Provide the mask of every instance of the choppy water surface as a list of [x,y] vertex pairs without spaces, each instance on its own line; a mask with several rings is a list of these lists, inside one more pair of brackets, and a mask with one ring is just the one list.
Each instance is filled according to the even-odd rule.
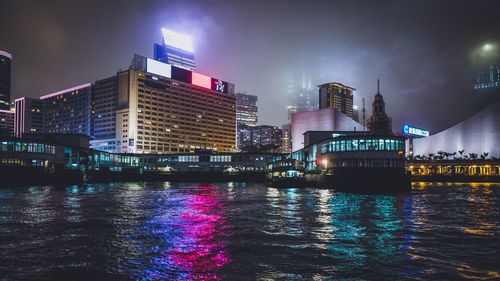
[[47,279],[72,280],[111,280],[115,279],[166,280],[256,280],[408,279],[500,279],[499,237],[500,201],[500,186],[488,184],[415,184],[411,195],[384,196],[348,194],[322,189],[277,189],[258,184],[227,183],[214,185],[155,183],[115,183],[111,184],[93,184],[63,188],[43,187],[0,189],[0,280]]

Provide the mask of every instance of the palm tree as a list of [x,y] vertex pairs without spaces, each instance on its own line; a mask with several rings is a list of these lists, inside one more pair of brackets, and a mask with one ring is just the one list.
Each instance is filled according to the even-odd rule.
[[469,156],[470,159],[473,160],[477,159],[478,155],[474,153],[470,153]]
[[482,160],[485,160],[486,158],[489,154],[490,153],[484,152],[483,152],[480,157]]
[[463,157],[463,153],[465,152],[465,149],[461,150],[458,151],[458,152],[460,155],[460,159],[464,158]]

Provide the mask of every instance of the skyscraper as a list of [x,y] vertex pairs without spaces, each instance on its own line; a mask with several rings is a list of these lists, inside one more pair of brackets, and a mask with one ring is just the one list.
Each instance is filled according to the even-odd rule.
[[154,59],[158,61],[193,71],[197,70],[196,69],[196,64],[194,54],[194,50],[191,38],[187,35],[178,33],[164,28],[162,28],[163,41],[161,45],[159,44],[154,44]]
[[0,110],[4,110],[9,111],[10,109],[11,83],[11,62],[12,56],[8,53],[0,50]]
[[322,109],[329,108],[333,108],[338,110],[343,113],[349,117],[353,118],[353,93],[356,89],[342,84],[337,82],[330,83],[326,83],[318,86],[319,88],[319,108]]
[[284,124],[282,127],[282,132],[283,138],[282,142],[281,151],[283,153],[291,153],[292,151],[292,139],[291,124]]
[[249,126],[256,126],[258,119],[257,114],[258,110],[257,103],[257,96],[240,93],[235,94],[236,98],[237,112],[237,121],[238,125],[241,124]]
[[288,110],[288,123],[292,122],[291,121],[291,115],[296,112],[303,112],[317,110],[318,108],[318,98],[317,93],[314,87],[312,87],[312,83],[310,77],[309,79],[303,74],[301,85],[297,85],[298,80],[293,80],[289,82],[288,89],[288,93],[290,97],[290,102],[287,108]]

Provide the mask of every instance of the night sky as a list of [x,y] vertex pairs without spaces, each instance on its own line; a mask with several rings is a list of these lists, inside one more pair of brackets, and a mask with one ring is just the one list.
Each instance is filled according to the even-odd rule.
[[195,53],[199,72],[234,83],[237,91],[244,91],[259,96],[259,124],[279,125],[286,123],[287,90],[291,80],[300,85],[302,76],[310,77],[314,85],[336,81],[356,88],[355,104],[361,105],[361,98],[365,96],[371,112],[371,103],[376,90],[376,79],[381,78],[381,89],[396,132],[404,121],[436,132],[470,115],[474,110],[471,105],[478,94],[472,90],[475,77],[474,68],[477,64],[478,50],[486,43],[495,44],[500,41],[500,1],[238,1],[43,1],[1,0],[0,19],[0,49],[11,53],[13,57],[12,99],[22,96],[36,97],[58,90],[114,75],[118,69],[128,67],[134,53],[152,57],[153,43],[161,42],[161,26],[193,35],[195,42]]

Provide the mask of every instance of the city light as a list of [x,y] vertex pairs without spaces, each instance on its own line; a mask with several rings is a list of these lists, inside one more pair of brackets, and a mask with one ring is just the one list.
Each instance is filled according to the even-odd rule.
[[182,34],[163,28],[162,27],[162,31],[164,42],[164,44],[192,53],[194,52],[194,50],[191,37],[188,35]]
[[421,137],[427,137],[430,135],[428,130],[426,130],[418,128],[413,127],[408,125],[404,125],[403,130],[404,134],[409,135]]
[[489,51],[493,49],[493,45],[488,43],[484,45],[483,48],[484,51]]

